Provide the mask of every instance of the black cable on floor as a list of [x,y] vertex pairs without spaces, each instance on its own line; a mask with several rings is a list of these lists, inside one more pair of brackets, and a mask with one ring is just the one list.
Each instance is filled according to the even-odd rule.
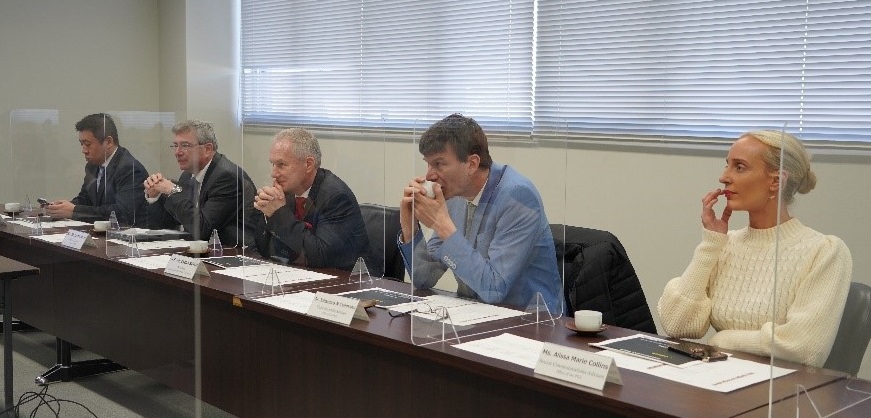
[[10,412],[14,411],[15,416],[21,416],[19,409],[30,402],[39,401],[29,415],[30,418],[35,418],[40,408],[44,406],[51,411],[51,416],[60,417],[61,409],[61,404],[67,403],[79,406],[96,418],[98,418],[96,414],[84,405],[75,401],[60,399],[48,394],[47,395],[48,385],[46,385],[38,392],[28,391],[21,395],[15,405],[1,412],[0,416],[5,416]]

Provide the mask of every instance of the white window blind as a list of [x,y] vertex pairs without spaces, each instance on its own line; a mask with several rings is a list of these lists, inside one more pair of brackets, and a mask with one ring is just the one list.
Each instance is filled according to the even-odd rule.
[[550,138],[596,137],[694,141],[735,137],[748,129],[783,127],[805,139],[825,141],[871,141],[871,0],[474,0],[460,1],[242,0],[242,117],[247,125],[303,125],[342,128],[423,128],[449,113],[462,112],[477,119],[488,133]]
[[535,133],[542,136],[603,135],[684,138],[732,138],[752,128],[779,128],[788,123],[788,131],[798,133],[803,139],[858,141],[871,141],[871,69],[871,1],[780,0],[776,1],[738,0],[641,0],[581,1],[539,0],[539,9]]
[[242,116],[245,124],[278,125],[299,124],[331,127],[422,128],[451,113],[461,112],[474,117],[492,133],[529,134],[532,128],[533,40],[533,0],[397,1],[354,1],[346,0],[284,1],[242,0]]

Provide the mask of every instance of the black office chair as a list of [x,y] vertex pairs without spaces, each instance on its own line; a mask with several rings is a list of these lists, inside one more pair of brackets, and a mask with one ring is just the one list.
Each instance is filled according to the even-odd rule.
[[602,312],[603,323],[655,334],[656,328],[642,288],[624,248],[618,239],[610,232],[574,226],[552,225],[551,230],[554,237],[558,263],[564,274],[564,293],[567,315],[572,316],[576,310],[594,310]]
[[374,204],[365,203],[360,205],[361,212],[363,217],[372,251],[374,262],[380,263],[378,270],[383,272],[385,278],[402,281],[405,273],[404,263],[396,243],[400,228],[399,207],[390,207]]
[[852,282],[850,288],[837,334],[832,349],[823,368],[842,371],[855,377],[859,370],[871,336],[871,287],[862,283]]

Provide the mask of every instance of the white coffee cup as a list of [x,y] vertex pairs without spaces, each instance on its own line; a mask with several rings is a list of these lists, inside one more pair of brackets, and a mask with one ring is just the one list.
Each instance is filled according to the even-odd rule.
[[108,230],[110,226],[110,221],[108,221],[98,220],[93,223],[94,231],[102,232]]
[[207,251],[208,247],[208,242],[206,241],[199,240],[197,241],[190,241],[188,249],[191,252],[199,253]]
[[5,211],[8,212],[19,212],[21,209],[21,204],[19,203],[6,203],[4,206]]
[[580,310],[575,312],[574,319],[576,328],[581,331],[599,331],[602,326],[602,313],[598,311],[588,310]]
[[425,195],[430,198],[435,198],[434,190],[433,189],[434,182],[430,181],[427,180],[422,183],[422,185],[425,190]]

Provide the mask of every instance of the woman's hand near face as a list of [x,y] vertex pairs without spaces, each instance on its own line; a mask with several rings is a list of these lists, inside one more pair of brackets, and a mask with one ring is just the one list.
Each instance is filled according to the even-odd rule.
[[724,234],[728,232],[728,221],[733,211],[727,205],[724,209],[720,218],[717,217],[713,207],[718,201],[717,197],[725,193],[720,189],[716,189],[709,192],[702,198],[702,213],[701,218],[703,226],[706,229]]

